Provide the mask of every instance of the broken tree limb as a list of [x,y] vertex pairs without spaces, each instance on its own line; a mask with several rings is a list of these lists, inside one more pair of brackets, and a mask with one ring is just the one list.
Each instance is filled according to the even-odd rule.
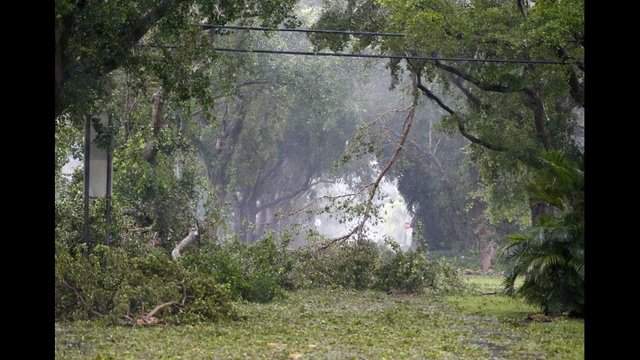
[[373,204],[373,199],[383,178],[390,169],[397,159],[403,147],[412,126],[415,114],[415,110],[417,105],[417,98],[414,97],[413,105],[409,109],[407,116],[404,121],[402,135],[398,144],[391,158],[373,183],[367,200],[363,216],[360,222],[345,235],[332,239],[320,246],[319,250],[324,250],[337,243],[348,239],[355,234],[363,230],[366,223],[370,217]]
[[[135,320],[135,325],[143,326],[146,325],[153,325],[157,324],[161,321],[153,315],[157,314],[161,310],[169,306],[176,305],[180,304],[176,301],[170,301],[157,306],[148,313]],[[132,318],[125,316],[125,318]]]
[[169,301],[171,302],[164,303],[157,306],[148,313],[145,317],[150,318],[152,317],[158,312],[164,308],[173,305],[175,305],[180,304],[176,301]]
[[154,308],[148,313],[144,315],[144,305],[143,308],[143,314],[139,317],[135,319],[128,314],[124,315],[124,319],[126,319],[130,324],[135,325],[141,326],[150,325],[155,325],[161,322],[155,315],[161,310],[167,307],[172,306],[177,306],[181,307],[185,306],[185,304],[187,297],[186,288],[182,282],[180,285],[182,289],[183,294],[183,298],[180,302],[176,301],[171,301],[158,305]]
[[172,251],[171,255],[173,259],[174,260],[175,260],[181,256],[181,253],[182,249],[191,244],[197,239],[199,235],[198,228],[194,227],[185,238],[178,243]]

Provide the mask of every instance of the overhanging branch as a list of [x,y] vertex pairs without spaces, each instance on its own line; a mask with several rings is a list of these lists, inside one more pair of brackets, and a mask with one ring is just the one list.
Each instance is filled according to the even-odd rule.
[[421,75],[418,71],[417,76],[417,86],[423,93],[427,97],[437,103],[440,107],[446,111],[455,118],[459,132],[466,138],[473,143],[480,145],[488,149],[496,151],[506,151],[507,149],[503,146],[492,144],[484,140],[474,136],[472,134],[468,133],[463,122],[462,118],[452,109],[448,106],[439,98],[431,91],[422,84],[421,79]]
[[478,79],[467,73],[459,69],[449,65],[447,65],[439,61],[435,61],[435,66],[439,68],[463,79],[473,84],[482,90],[493,92],[505,93],[518,92],[524,89],[517,87],[512,87],[507,85],[501,84],[491,83]]

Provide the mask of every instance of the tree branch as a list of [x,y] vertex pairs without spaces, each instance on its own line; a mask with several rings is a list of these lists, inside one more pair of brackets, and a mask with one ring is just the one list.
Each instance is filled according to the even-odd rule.
[[59,116],[68,106],[64,100],[63,91],[65,84],[75,77],[88,75],[98,79],[118,68],[126,61],[128,53],[136,44],[157,22],[185,0],[161,0],[145,14],[136,19],[130,19],[129,25],[119,31],[118,39],[110,49],[113,55],[102,59],[98,65],[89,57],[79,59],[81,60],[70,59],[66,53],[68,41],[75,28],[75,19],[84,8],[87,1],[80,1],[72,13],[61,21],[56,21],[56,95],[55,117]]
[[479,109],[485,107],[486,105],[482,103],[480,99],[464,86],[462,82],[459,77],[451,76],[451,79],[455,86],[462,92],[472,105],[473,106]]
[[461,70],[449,65],[447,65],[439,61],[435,61],[435,66],[441,69],[457,76],[473,84],[482,90],[493,92],[506,93],[518,92],[523,90],[523,88],[514,88],[506,85],[500,84],[491,83],[478,79],[467,73]]
[[192,229],[184,239],[177,244],[171,253],[173,260],[177,260],[181,255],[181,251],[187,246],[191,244],[198,238],[199,234],[197,227],[193,229]]
[[306,191],[310,189],[315,184],[311,184],[310,179],[311,181],[311,176],[309,176],[303,185],[299,189],[284,196],[278,198],[268,203],[266,203],[257,207],[257,211],[260,211],[266,208],[270,208],[283,202],[294,198]]
[[418,71],[417,76],[417,87],[430,99],[437,103],[440,107],[446,111],[451,115],[453,115],[457,123],[458,129],[462,135],[473,143],[480,145],[488,149],[496,151],[504,151],[508,150],[505,147],[493,144],[481,139],[474,136],[468,133],[461,118],[454,110],[449,107],[440,99],[432,92],[421,83],[421,75]]
[[402,136],[391,158],[375,180],[369,194],[366,204],[363,217],[359,224],[354,227],[350,232],[342,236],[330,240],[320,247],[319,250],[323,250],[338,242],[346,240],[358,232],[361,232],[370,216],[370,211],[373,201],[375,195],[383,178],[397,159],[403,147],[412,126],[415,115],[415,111],[417,100],[416,98],[404,122]]

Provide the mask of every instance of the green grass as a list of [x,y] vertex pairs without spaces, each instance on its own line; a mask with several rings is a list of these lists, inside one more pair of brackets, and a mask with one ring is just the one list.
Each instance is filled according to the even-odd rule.
[[[456,296],[440,297],[427,294],[416,296],[389,295],[379,292],[322,289],[293,292],[285,299],[266,304],[238,304],[245,320],[189,326],[161,326],[141,328],[105,326],[95,322],[56,323],[56,358],[65,359],[340,359],[578,359],[584,358],[583,343],[584,339],[583,322],[579,320],[560,319],[550,323],[526,322],[527,314],[538,310],[518,300],[495,295],[485,296],[470,293]],[[470,284],[485,284],[499,284],[499,279],[469,278]]]

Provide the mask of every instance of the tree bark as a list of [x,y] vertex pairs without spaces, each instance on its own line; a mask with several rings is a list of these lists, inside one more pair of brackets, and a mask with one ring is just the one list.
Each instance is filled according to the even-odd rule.
[[153,200],[154,231],[156,231],[161,245],[166,248],[169,247],[167,243],[169,226],[163,206],[163,200],[157,192],[157,160],[159,140],[161,131],[166,125],[164,121],[163,104],[164,106],[163,91],[161,87],[152,97],[152,110],[151,123],[153,131],[153,138],[147,143],[143,152],[143,158],[151,165],[152,178],[156,191]]
[[485,239],[482,242],[483,246],[481,250],[481,272],[486,273],[491,269],[496,253],[496,243],[492,240]]
[[532,89],[528,88],[524,90],[525,102],[526,106],[530,108],[533,113],[534,119],[534,124],[537,136],[544,149],[549,149],[551,145],[547,134],[545,125],[546,117],[544,106],[539,93]]

